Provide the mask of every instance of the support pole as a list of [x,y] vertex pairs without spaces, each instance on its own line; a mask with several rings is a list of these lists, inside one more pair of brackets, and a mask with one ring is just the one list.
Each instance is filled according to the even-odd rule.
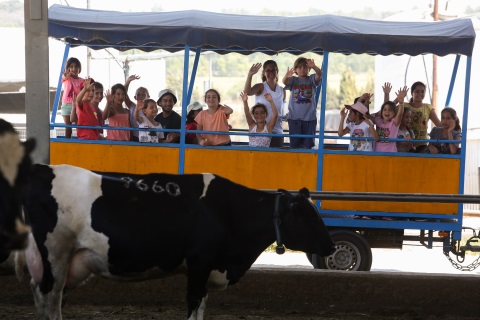
[[48,34],[48,0],[24,0],[24,7],[25,33],[25,55],[26,77],[26,87],[25,104],[26,116],[27,138],[36,138],[37,145],[32,155],[33,161],[48,164],[50,160],[49,155],[49,142],[50,134],[48,125],[49,121],[49,57]]

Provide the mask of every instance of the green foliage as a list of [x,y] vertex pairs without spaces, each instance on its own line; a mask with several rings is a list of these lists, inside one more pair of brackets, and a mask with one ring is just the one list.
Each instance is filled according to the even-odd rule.
[[361,92],[362,93],[368,92],[369,93],[373,93],[375,89],[374,87],[375,79],[374,81],[375,75],[373,69],[369,69],[368,72],[367,81],[364,87],[362,87]]
[[[225,55],[208,52],[203,54],[199,60],[192,101],[203,101],[205,85],[209,80],[213,81],[210,86],[218,90],[222,96],[222,102],[233,105],[237,103],[241,104],[238,98],[239,92],[243,89],[246,76],[250,67],[255,63],[262,63],[270,59],[276,61],[279,68],[279,83],[288,69],[292,67],[298,56],[286,53],[270,56],[260,53],[245,55],[233,53]],[[351,104],[354,98],[362,92],[374,92],[374,57],[366,55],[353,55],[347,56],[340,54],[331,54],[329,61],[329,82],[327,88],[327,96],[326,109],[339,109],[345,104]],[[182,88],[183,74],[183,54],[166,57],[166,83],[168,88]],[[324,56],[308,53],[302,56],[314,59],[317,65],[321,65]],[[357,74],[366,79],[364,86],[357,86]],[[253,83],[261,82],[261,71],[253,79]],[[189,75],[191,72],[193,57],[191,57]],[[132,54],[133,50],[126,53]]]
[[355,98],[359,96],[359,91],[356,86],[356,79],[355,75],[349,67],[342,73],[342,77],[340,83],[340,94],[339,99],[342,105],[346,104],[348,105],[352,104]]
[[360,55],[353,55],[355,54],[347,55],[334,53],[329,56],[329,73],[335,74],[338,73],[342,73],[349,68],[355,73],[365,73],[369,71],[369,69],[373,69],[374,61],[374,56],[364,54]]
[[341,108],[340,96],[337,89],[329,87],[327,89],[327,94],[326,109],[328,110],[333,109],[337,109]]

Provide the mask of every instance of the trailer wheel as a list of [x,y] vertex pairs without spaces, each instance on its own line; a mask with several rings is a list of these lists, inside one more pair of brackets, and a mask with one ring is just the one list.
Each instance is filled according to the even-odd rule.
[[350,271],[370,271],[372,260],[372,254],[371,249],[367,241],[361,236],[355,232],[344,230],[334,230],[329,233],[337,248],[332,255],[325,257],[321,257],[314,254],[312,255],[307,254],[307,257],[314,267],[316,269],[341,270]]

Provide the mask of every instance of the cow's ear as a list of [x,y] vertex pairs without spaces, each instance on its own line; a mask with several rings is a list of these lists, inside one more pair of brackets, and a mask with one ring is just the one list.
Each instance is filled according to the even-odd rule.
[[308,189],[307,188],[303,188],[299,190],[299,194],[300,194],[306,197],[306,198],[310,198],[310,193]]
[[26,154],[30,154],[34,149],[36,145],[36,143],[35,139],[31,138],[22,143],[24,145],[26,152]]

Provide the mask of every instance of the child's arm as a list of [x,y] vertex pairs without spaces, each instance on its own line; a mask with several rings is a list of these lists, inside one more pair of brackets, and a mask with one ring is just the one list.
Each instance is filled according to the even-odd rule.
[[77,96],[73,98],[72,103],[72,108],[70,116],[70,121],[73,122],[77,122],[78,119],[76,111],[77,106],[81,106],[84,97],[86,92],[87,92],[92,88],[93,84],[90,78],[87,78],[83,80],[83,86],[81,90]]
[[244,87],[244,92],[248,95],[258,95],[262,93],[263,89],[263,83],[254,84],[253,88],[251,84],[253,75],[254,75],[258,72],[262,65],[261,63],[255,63],[257,64],[253,64],[248,73],[246,81]]
[[[461,140],[461,135],[457,135],[454,139],[452,133],[456,125],[455,120],[450,120],[447,136],[447,139],[450,140]],[[458,145],[454,143],[449,143],[449,149],[451,154],[456,154],[458,150]]]
[[283,84],[287,86],[291,84],[291,77],[293,77],[295,70],[292,68],[288,68],[286,73],[282,80]]
[[70,77],[70,73],[68,69],[65,69],[62,74],[62,82],[66,80],[66,79]]
[[133,103],[129,97],[128,93],[129,85],[131,82],[131,81],[140,79],[140,76],[138,76],[136,74],[130,75],[126,80],[124,85],[126,89],[125,102],[129,109],[132,104]]
[[367,93],[363,93],[360,97],[358,101],[359,102],[363,104],[363,105],[367,107],[367,113],[365,114],[366,118],[371,120],[373,123],[375,120],[375,116],[376,118],[377,114],[378,113],[370,114],[369,110],[369,106],[371,102],[371,98],[373,97],[373,94]]
[[[82,105],[82,102],[85,95],[92,87],[94,83],[90,83],[90,78],[86,78],[83,82],[83,86],[81,90],[77,96],[73,98],[72,103],[72,111],[70,115],[70,119],[71,119],[72,122],[77,120],[77,118],[76,109],[74,115],[73,115],[73,112],[77,105],[80,106]],[[73,120],[72,121],[72,116],[75,119]]]
[[404,88],[399,90],[396,94],[397,96],[396,100],[398,101],[398,108],[397,113],[394,119],[393,120],[396,127],[400,126],[402,119],[404,111],[404,99],[406,95],[407,91],[405,86]]
[[233,113],[233,109],[230,107],[226,105],[222,105],[218,107],[221,108],[226,115],[232,114]]
[[102,118],[104,120],[105,120],[112,116],[111,112],[111,108],[113,108],[113,95],[111,94],[109,89],[108,89],[105,94],[106,102],[107,100],[106,105],[103,111]]
[[77,96],[76,99],[73,100],[73,102],[79,105],[81,104],[85,94],[88,90],[90,90],[93,85],[93,83],[90,83],[90,78],[85,78],[87,79],[84,79],[83,87],[80,92]]
[[246,91],[242,91],[240,94],[243,102],[245,116],[249,129],[251,129],[254,125],[255,123],[253,118],[250,112],[248,104],[248,95],[244,92]]
[[[207,146],[208,142],[207,139],[204,139],[201,134],[196,133],[198,144],[202,146]],[[197,130],[202,131],[203,129],[203,124],[199,123],[197,125]]]
[[307,66],[315,71],[315,83],[318,84],[323,74],[322,70],[317,66],[316,65],[313,59],[307,59]]
[[435,109],[433,109],[430,111],[429,118],[433,123],[434,123],[436,127],[442,127],[441,122],[438,117]]
[[268,94],[265,94],[265,99],[270,103],[272,110],[272,117],[267,125],[267,130],[270,134],[272,132],[277,120],[278,116],[278,111],[276,106],[274,102],[270,93],[266,93]]
[[[77,106],[80,106],[82,102],[78,103],[77,99],[74,94],[73,101],[73,102],[70,115],[70,121],[73,123],[77,123],[78,119],[77,112],[76,113]],[[82,88],[82,90],[80,93],[84,90]]]
[[76,101],[76,99],[75,99],[71,109],[70,120],[73,123],[77,123],[78,119],[78,117],[76,111],[77,106],[79,106],[79,105]]
[[350,130],[348,126],[344,128],[343,126],[345,121],[345,119],[348,113],[348,109],[344,108],[340,110],[340,113],[341,117],[339,126],[338,131],[338,135],[341,137],[350,132]]
[[143,117],[141,117],[139,113],[143,108],[143,101],[137,101],[136,107],[134,113],[135,120],[139,123],[139,124],[143,122]]
[[364,122],[368,124],[370,133],[371,133],[375,141],[379,141],[379,136],[373,124],[370,120],[365,119]]

